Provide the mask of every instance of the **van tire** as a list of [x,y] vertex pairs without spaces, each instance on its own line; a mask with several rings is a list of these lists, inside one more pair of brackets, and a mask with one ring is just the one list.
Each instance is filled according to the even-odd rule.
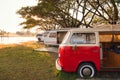
[[79,77],[86,78],[91,78],[95,75],[96,71],[95,67],[90,63],[84,63],[80,65],[78,69],[78,74],[81,76]]
[[38,38],[38,41],[41,42],[41,38]]

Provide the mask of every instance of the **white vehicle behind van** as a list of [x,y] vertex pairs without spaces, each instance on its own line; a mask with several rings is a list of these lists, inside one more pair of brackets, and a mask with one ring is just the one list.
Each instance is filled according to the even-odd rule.
[[43,42],[44,40],[44,34],[42,33],[40,33],[36,35],[36,39],[37,37],[38,41],[42,42],[41,41]]
[[53,30],[45,32],[48,34],[46,35],[44,35],[44,44],[47,45],[55,45],[53,46],[57,45],[56,46],[60,44],[62,41],[64,37],[68,30],[69,29],[65,30]]

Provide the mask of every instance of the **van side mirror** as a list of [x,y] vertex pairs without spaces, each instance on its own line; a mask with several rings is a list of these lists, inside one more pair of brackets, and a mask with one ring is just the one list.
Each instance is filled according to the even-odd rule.
[[72,48],[72,50],[76,50],[77,48],[77,46],[75,44]]

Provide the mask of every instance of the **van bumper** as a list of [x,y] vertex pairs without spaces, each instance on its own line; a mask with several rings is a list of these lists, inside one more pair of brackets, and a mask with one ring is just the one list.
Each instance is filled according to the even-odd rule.
[[56,69],[60,71],[62,70],[62,68],[59,62],[59,59],[56,59]]

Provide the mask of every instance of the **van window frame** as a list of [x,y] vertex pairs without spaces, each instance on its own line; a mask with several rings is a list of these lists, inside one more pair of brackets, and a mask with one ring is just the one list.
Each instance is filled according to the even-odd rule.
[[71,34],[72,33],[68,31],[63,39],[62,44],[67,44],[70,36]]
[[[92,45],[95,46],[93,45],[99,46],[99,41],[98,32],[72,32],[69,34],[69,38],[67,38],[67,42],[69,45],[76,45],[89,46],[89,45],[92,46]],[[75,33],[87,33],[85,34],[90,33],[94,33],[95,35],[95,43],[90,43],[92,44],[87,43],[83,44],[71,44],[70,41],[70,40],[72,36],[72,34],[74,34]]]

